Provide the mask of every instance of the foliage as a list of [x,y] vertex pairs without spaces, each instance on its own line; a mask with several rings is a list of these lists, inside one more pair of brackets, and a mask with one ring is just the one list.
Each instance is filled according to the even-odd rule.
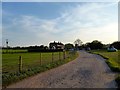
[[[34,46],[22,47],[19,46],[15,47],[8,47],[8,49],[15,50],[24,50],[27,49],[25,50],[30,49],[39,49],[43,50],[44,49],[48,49],[48,47],[43,45],[38,46],[36,45]],[[7,49],[7,47],[2,47],[2,49]]]
[[65,49],[67,50],[75,48],[74,47],[74,45],[69,43],[67,44],[65,44]]
[[76,39],[74,42],[75,45],[81,46],[83,42],[79,39]]
[[97,40],[95,40],[90,43],[86,43],[86,47],[90,47],[92,50],[97,49],[102,49],[103,48],[103,44],[99,41]]
[[113,42],[110,46],[114,46],[116,49],[120,49],[120,41],[115,41],[117,42]]

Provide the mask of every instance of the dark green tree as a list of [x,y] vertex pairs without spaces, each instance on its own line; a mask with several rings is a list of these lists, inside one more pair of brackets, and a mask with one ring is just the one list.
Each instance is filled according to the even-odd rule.
[[114,46],[116,49],[120,49],[120,41],[115,41],[117,42],[113,42],[110,46]]
[[74,47],[74,45],[69,43],[67,44],[65,44],[65,49],[67,50],[75,48]]
[[86,47],[90,47],[92,49],[102,49],[103,48],[103,44],[99,41],[97,40],[95,40],[90,43],[86,43]]

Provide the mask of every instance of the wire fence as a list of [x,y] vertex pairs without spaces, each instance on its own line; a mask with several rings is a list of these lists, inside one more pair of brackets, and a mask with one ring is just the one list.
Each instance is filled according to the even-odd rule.
[[37,53],[39,52],[35,53],[22,53],[6,54],[2,54],[2,69],[3,73],[7,73],[19,71],[20,73],[22,70],[26,70],[30,68],[43,65],[55,62],[61,60],[63,60],[71,56],[73,53],[66,51],[68,52],[64,51],[61,51],[63,52],[47,52],[45,53],[41,52]]

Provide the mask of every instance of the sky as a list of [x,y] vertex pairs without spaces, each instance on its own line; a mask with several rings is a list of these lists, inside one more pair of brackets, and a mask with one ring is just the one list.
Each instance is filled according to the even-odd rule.
[[73,43],[75,40],[79,38],[83,43],[91,42],[94,40],[98,40],[105,44],[108,44],[118,40],[118,3],[116,2],[3,2],[2,5],[2,46],[5,46],[5,40],[8,39],[9,41],[9,46],[20,46],[41,45],[47,45],[48,47],[49,42],[56,41],[58,41],[64,43],[64,44],[69,43]]
[[0,1],[0,46],[2,46],[2,3]]
[[120,0],[0,0],[3,2],[118,2]]

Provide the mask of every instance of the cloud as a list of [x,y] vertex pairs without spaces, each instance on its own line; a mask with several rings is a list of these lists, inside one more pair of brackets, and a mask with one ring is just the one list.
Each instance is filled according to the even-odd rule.
[[[116,37],[118,28],[117,27],[117,17],[116,19],[117,14],[116,11],[113,15],[114,10],[113,12],[109,10],[109,9],[114,7],[116,5],[113,3],[106,3],[108,4],[102,3],[84,3],[80,4],[77,4],[64,9],[65,10],[61,11],[60,10],[61,16],[53,19],[43,19],[39,17],[27,15],[17,16],[19,17],[14,17],[9,25],[8,24],[4,24],[3,27],[3,39],[7,38],[11,39],[14,46],[19,45],[23,46],[26,45],[38,45],[43,44],[48,45],[49,42],[54,40],[64,42],[62,43],[73,42],[77,38],[79,38],[84,42],[90,41],[96,39],[98,39],[106,43],[111,42],[117,39]],[[112,38],[110,37],[113,36]]]
[[[5,41],[5,38],[9,38],[10,39],[13,44],[14,42],[15,47],[17,44],[17,46],[22,45],[20,46],[29,45],[38,45],[43,44],[48,45],[48,44],[52,39],[53,41],[55,37],[53,35],[59,31],[55,28],[56,24],[56,23],[51,20],[52,21],[47,20],[43,20],[37,17],[31,16],[24,16],[24,15],[19,17],[13,18],[14,19],[10,22],[12,23],[8,25],[9,24],[4,24],[3,27],[3,38]],[[4,42],[3,43],[4,45]]]
[[[84,27],[88,27],[85,25],[91,26],[102,25],[107,23],[112,19],[113,15],[111,12],[108,12],[109,8],[107,8],[108,5],[108,7],[112,5],[110,4],[94,3],[88,3],[86,4],[82,4],[84,5],[79,4],[74,7],[71,7],[68,11],[67,9],[64,13],[63,11],[63,16],[65,16],[64,19],[63,17],[65,23],[72,24],[80,23],[79,24],[79,26]],[[65,12],[65,15],[64,14]]]
[[68,1],[64,0],[26,0],[28,1],[20,0],[15,1],[17,0],[1,0],[4,2],[118,2],[120,0],[103,0],[105,1],[101,0],[83,0],[85,1],[81,0],[66,0]]
[[0,2],[0,46],[2,46],[2,12],[1,14],[2,10],[2,4]]

